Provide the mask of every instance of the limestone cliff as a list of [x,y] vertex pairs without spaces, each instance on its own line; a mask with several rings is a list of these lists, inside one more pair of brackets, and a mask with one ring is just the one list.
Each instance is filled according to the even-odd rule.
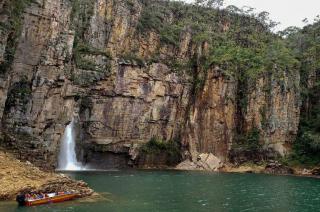
[[[272,73],[260,76],[251,83],[245,91],[246,104],[239,108],[239,95],[240,83],[236,78],[225,73],[221,67],[213,66],[205,72],[201,67],[201,57],[206,55],[209,50],[206,42],[195,42],[196,35],[188,25],[183,26],[178,36],[178,43],[165,40],[161,33],[146,26],[143,21],[148,11],[145,1],[131,0],[73,0],[23,0],[18,12],[16,8],[18,0],[2,0],[0,4],[0,61],[1,65],[0,90],[1,145],[12,151],[21,158],[31,161],[44,168],[52,168],[56,166],[59,143],[66,125],[75,117],[77,124],[77,139],[79,159],[94,166],[107,168],[114,167],[139,166],[139,147],[155,137],[167,142],[178,141],[181,148],[181,159],[196,160],[201,153],[211,153],[224,161],[228,160],[228,156],[240,133],[244,134],[256,127],[260,133],[260,143],[267,149],[275,151],[283,155],[290,151],[290,144],[294,140],[299,122],[299,73],[290,74],[286,71],[281,71],[281,80]],[[162,22],[173,23],[176,17],[172,10],[168,10],[162,18]],[[215,24],[216,29],[222,32],[227,31],[230,23]],[[180,66],[195,60],[191,68]],[[195,79],[202,79],[200,86]],[[152,159],[150,166],[156,161]]]

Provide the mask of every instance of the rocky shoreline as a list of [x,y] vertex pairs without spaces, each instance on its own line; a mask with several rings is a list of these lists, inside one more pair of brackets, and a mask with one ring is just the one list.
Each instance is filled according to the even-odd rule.
[[[16,159],[9,153],[0,150],[0,201],[7,200],[14,200],[17,194],[28,192],[42,192],[47,193],[61,191],[67,191],[79,193],[80,197],[85,197],[93,195],[94,191],[83,181],[76,181],[62,174],[51,172],[45,172],[28,162],[23,162]],[[196,162],[192,161],[184,161],[174,168],[166,167],[161,167],[161,169],[192,171],[207,171],[214,172],[237,173],[252,173],[278,175],[288,175],[308,177],[320,178],[320,168],[306,169],[286,166],[277,161],[269,161],[262,165],[257,165],[249,163],[237,166],[235,165],[222,163],[219,159],[211,154],[201,154]],[[145,169],[159,169],[159,167],[142,167]]]
[[254,173],[259,174],[282,175],[290,175],[306,177],[320,178],[320,167],[306,168],[295,166],[297,167],[292,167],[284,164],[276,160],[270,160],[263,162],[257,163],[249,162],[238,165],[226,162],[226,163],[223,162],[217,157],[211,153],[202,153],[194,160],[186,159],[188,160],[183,161],[174,167],[167,166],[161,165],[162,166],[154,165],[147,165],[139,167],[141,169],[154,169],[169,170],[192,171],[220,172],[227,173]]
[[76,181],[64,175],[51,172],[45,172],[36,167],[29,162],[22,162],[14,158],[11,154],[1,151],[0,152],[0,200],[14,200],[17,194],[21,193],[36,192],[42,192],[47,193],[61,191],[67,191],[79,193],[80,197],[84,197],[92,195],[94,192],[85,182],[81,181]]
[[278,161],[274,160],[270,160],[264,163],[260,164],[248,163],[240,165],[236,165],[228,163],[222,163],[218,158],[211,154],[200,154],[196,162],[188,160],[182,162],[175,167],[176,170],[195,171],[195,170],[200,171],[210,171],[230,173],[253,173],[260,174],[283,175],[290,175],[308,177],[320,178],[320,168],[316,167],[309,169],[298,167],[292,167],[285,165]]
[[297,167],[289,167],[285,166],[282,168],[270,168],[269,165],[260,166],[256,165],[243,165],[241,166],[233,167],[235,166],[225,167],[219,171],[222,171],[220,172],[235,173],[253,173],[260,174],[281,175],[290,175],[294,176],[307,177],[320,178],[320,174],[316,174],[315,170],[317,170],[320,168],[308,169]]
[[[243,165],[241,166],[236,166],[238,167],[232,166],[226,166],[219,170],[215,171],[203,169],[194,169],[188,168],[190,169],[185,169],[174,167],[175,168],[167,167],[148,167],[138,168],[141,170],[166,170],[187,171],[193,171],[206,172],[227,173],[251,174],[264,174],[276,176],[289,176],[304,177],[315,178],[320,179],[320,175],[315,175],[311,173],[314,169],[308,169],[294,168],[290,168],[294,171],[293,173],[269,172],[265,170],[265,166],[252,165],[252,166],[247,165]],[[309,173],[305,173],[306,169]],[[319,168],[314,168],[317,169]]]
[[219,170],[217,171],[208,170],[204,169],[188,169],[174,168],[174,170],[185,171],[201,171],[208,172],[229,173],[239,173],[246,174],[244,173],[261,174],[265,174],[277,176],[293,176],[302,177],[319,178],[320,180],[320,175],[316,174],[312,174],[314,170],[319,170],[319,168],[309,169],[304,169],[293,167],[295,168],[288,168],[293,171],[286,172],[282,171],[279,172],[267,170],[265,166],[251,165],[242,165],[240,166],[225,166]]

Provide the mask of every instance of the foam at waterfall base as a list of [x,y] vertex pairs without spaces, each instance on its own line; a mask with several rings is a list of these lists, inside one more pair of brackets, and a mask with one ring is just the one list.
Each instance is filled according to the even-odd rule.
[[60,169],[56,169],[57,172],[67,173],[70,172],[117,172],[121,170],[117,169],[97,169],[85,168],[83,169],[67,170]]

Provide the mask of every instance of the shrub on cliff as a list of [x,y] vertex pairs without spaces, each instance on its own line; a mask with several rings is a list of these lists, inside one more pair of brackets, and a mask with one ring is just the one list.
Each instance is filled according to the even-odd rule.
[[[145,144],[141,147],[140,151],[141,156],[139,156],[145,159],[142,160],[149,160],[145,158],[153,158],[151,160],[157,159],[164,158],[164,163],[167,163],[161,165],[172,165],[176,164],[180,161],[181,157],[180,148],[180,143],[177,141],[172,140],[168,141],[164,141],[155,137],[153,137]],[[159,161],[151,161],[151,163],[156,163]]]
[[301,61],[300,70],[301,80],[300,84],[301,90],[301,97],[302,103],[299,129],[297,138],[293,144],[293,153],[288,157],[288,162],[297,165],[320,165],[320,61],[320,22],[318,18],[315,23],[307,26],[301,30],[296,28],[289,28],[282,33],[287,37],[287,44],[291,47],[297,58]]
[[32,94],[32,91],[30,83],[25,79],[22,79],[22,80],[13,84],[10,89],[8,93],[7,99],[5,107],[5,113],[8,114],[9,114],[11,108],[14,107],[16,108],[14,109],[20,109],[24,112],[26,112],[27,106],[26,106],[29,101]]
[[145,144],[141,147],[141,150],[146,153],[164,153],[164,152],[169,154],[172,155],[180,154],[180,148],[179,143],[171,140],[169,141],[164,141],[155,137],[153,137]]
[[251,129],[247,134],[243,135],[238,135],[236,139],[236,141],[233,145],[231,150],[229,154],[229,157],[230,161],[237,164],[241,164],[250,161],[255,162],[259,162],[263,160],[265,152],[260,142],[260,133],[259,129],[255,128]]
[[[192,86],[191,93],[194,99],[196,98],[203,88],[208,72],[219,67],[219,70],[228,78],[237,81],[237,110],[240,111],[237,126],[240,132],[243,120],[247,110],[248,91],[255,88],[257,79],[264,78],[272,78],[283,84],[284,79],[283,75],[289,75],[293,78],[296,78],[295,73],[299,66],[299,62],[282,37],[273,33],[272,29],[276,24],[269,19],[267,11],[256,14],[252,8],[246,9],[241,9],[234,6],[230,6],[224,9],[219,9],[220,0],[202,0],[198,1],[194,4],[186,4],[182,2],[172,1],[155,1],[141,0],[142,4],[142,11],[137,26],[138,35],[147,39],[151,31],[158,35],[160,42],[156,51],[146,57],[156,58],[156,62],[160,62],[168,65],[173,72],[181,74],[189,75]],[[173,57],[169,54],[165,54],[161,50],[167,48],[175,52],[179,52],[181,46],[188,44],[187,58]]]
[[[9,34],[8,39],[7,37],[7,42],[4,55],[4,61],[0,63],[0,74],[4,74],[10,67],[14,59],[14,55],[16,50],[17,42],[18,39],[22,31],[23,18],[23,14],[26,7],[32,3],[36,3],[36,1],[34,0],[14,0],[6,2],[3,6],[3,10],[1,15],[7,16],[9,17],[8,21],[4,22],[0,21],[0,35],[2,31]],[[4,20],[6,20],[5,17]]]

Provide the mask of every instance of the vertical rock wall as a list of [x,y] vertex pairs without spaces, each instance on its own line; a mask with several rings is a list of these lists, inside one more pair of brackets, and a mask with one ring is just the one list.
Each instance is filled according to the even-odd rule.
[[[136,29],[143,7],[139,1],[97,0],[93,1],[39,0],[32,3],[24,10],[20,37],[16,41],[17,46],[11,66],[0,78],[0,110],[2,139],[0,144],[13,151],[19,156],[46,168],[55,167],[59,143],[65,127],[74,115],[78,121],[78,154],[81,159],[89,163],[106,163],[108,167],[126,163],[137,158],[137,148],[154,137],[167,141],[179,138],[182,145],[182,156],[194,159],[201,153],[211,153],[226,161],[236,135],[236,113],[237,83],[217,69],[208,70],[202,89],[194,97],[192,76],[185,71],[176,74],[165,62],[173,58],[187,62],[195,56],[200,56],[206,52],[205,43],[201,48],[192,42],[192,34],[187,27],[180,39],[180,43],[177,48],[161,43],[159,36],[155,31],[149,31],[142,36]],[[284,155],[296,133],[299,117],[298,92],[291,82],[298,80],[294,75],[284,77],[281,84],[275,80],[259,79],[249,92],[245,120],[246,131],[257,126],[263,135],[261,142]],[[10,33],[0,28],[0,62],[4,62],[4,56]],[[160,62],[148,61],[154,52],[159,52]],[[1,15],[1,23],[11,18],[10,15]],[[2,10],[10,1],[0,2]],[[134,53],[140,58],[128,57]],[[146,61],[138,61],[142,57]]]
[[[7,147],[14,150],[21,158],[36,162],[39,165],[43,165],[43,161],[47,160],[49,167],[55,164],[58,142],[64,129],[64,125],[70,120],[73,109],[73,100],[70,101],[66,95],[68,88],[64,73],[67,57],[71,57],[73,41],[73,33],[69,30],[71,9],[70,4],[63,1],[35,1],[23,11],[21,29],[16,29],[21,31],[21,35],[16,41],[16,48],[14,52],[14,58],[10,67],[2,76],[3,83],[2,90],[5,95],[1,96],[1,105],[4,105],[1,125],[2,131],[2,143]],[[5,1],[4,5],[9,8],[12,1]]]
[[245,118],[245,124],[246,132],[253,128],[257,128],[261,133],[261,138],[265,149],[272,149],[282,156],[283,156],[289,153],[292,143],[296,136],[298,128],[300,115],[299,74],[298,72],[294,73],[289,73],[283,72],[283,77],[276,77],[273,75],[266,76],[263,78],[258,79],[248,96],[248,103]]
[[230,148],[235,135],[235,112],[236,108],[235,104],[236,92],[236,82],[223,75],[217,68],[213,70],[210,70],[206,78],[203,89],[196,96],[194,104],[191,107],[188,116],[188,120],[186,124],[186,127],[184,144],[188,146],[193,159],[197,158],[199,153],[212,153],[223,160],[227,159],[228,152]]

